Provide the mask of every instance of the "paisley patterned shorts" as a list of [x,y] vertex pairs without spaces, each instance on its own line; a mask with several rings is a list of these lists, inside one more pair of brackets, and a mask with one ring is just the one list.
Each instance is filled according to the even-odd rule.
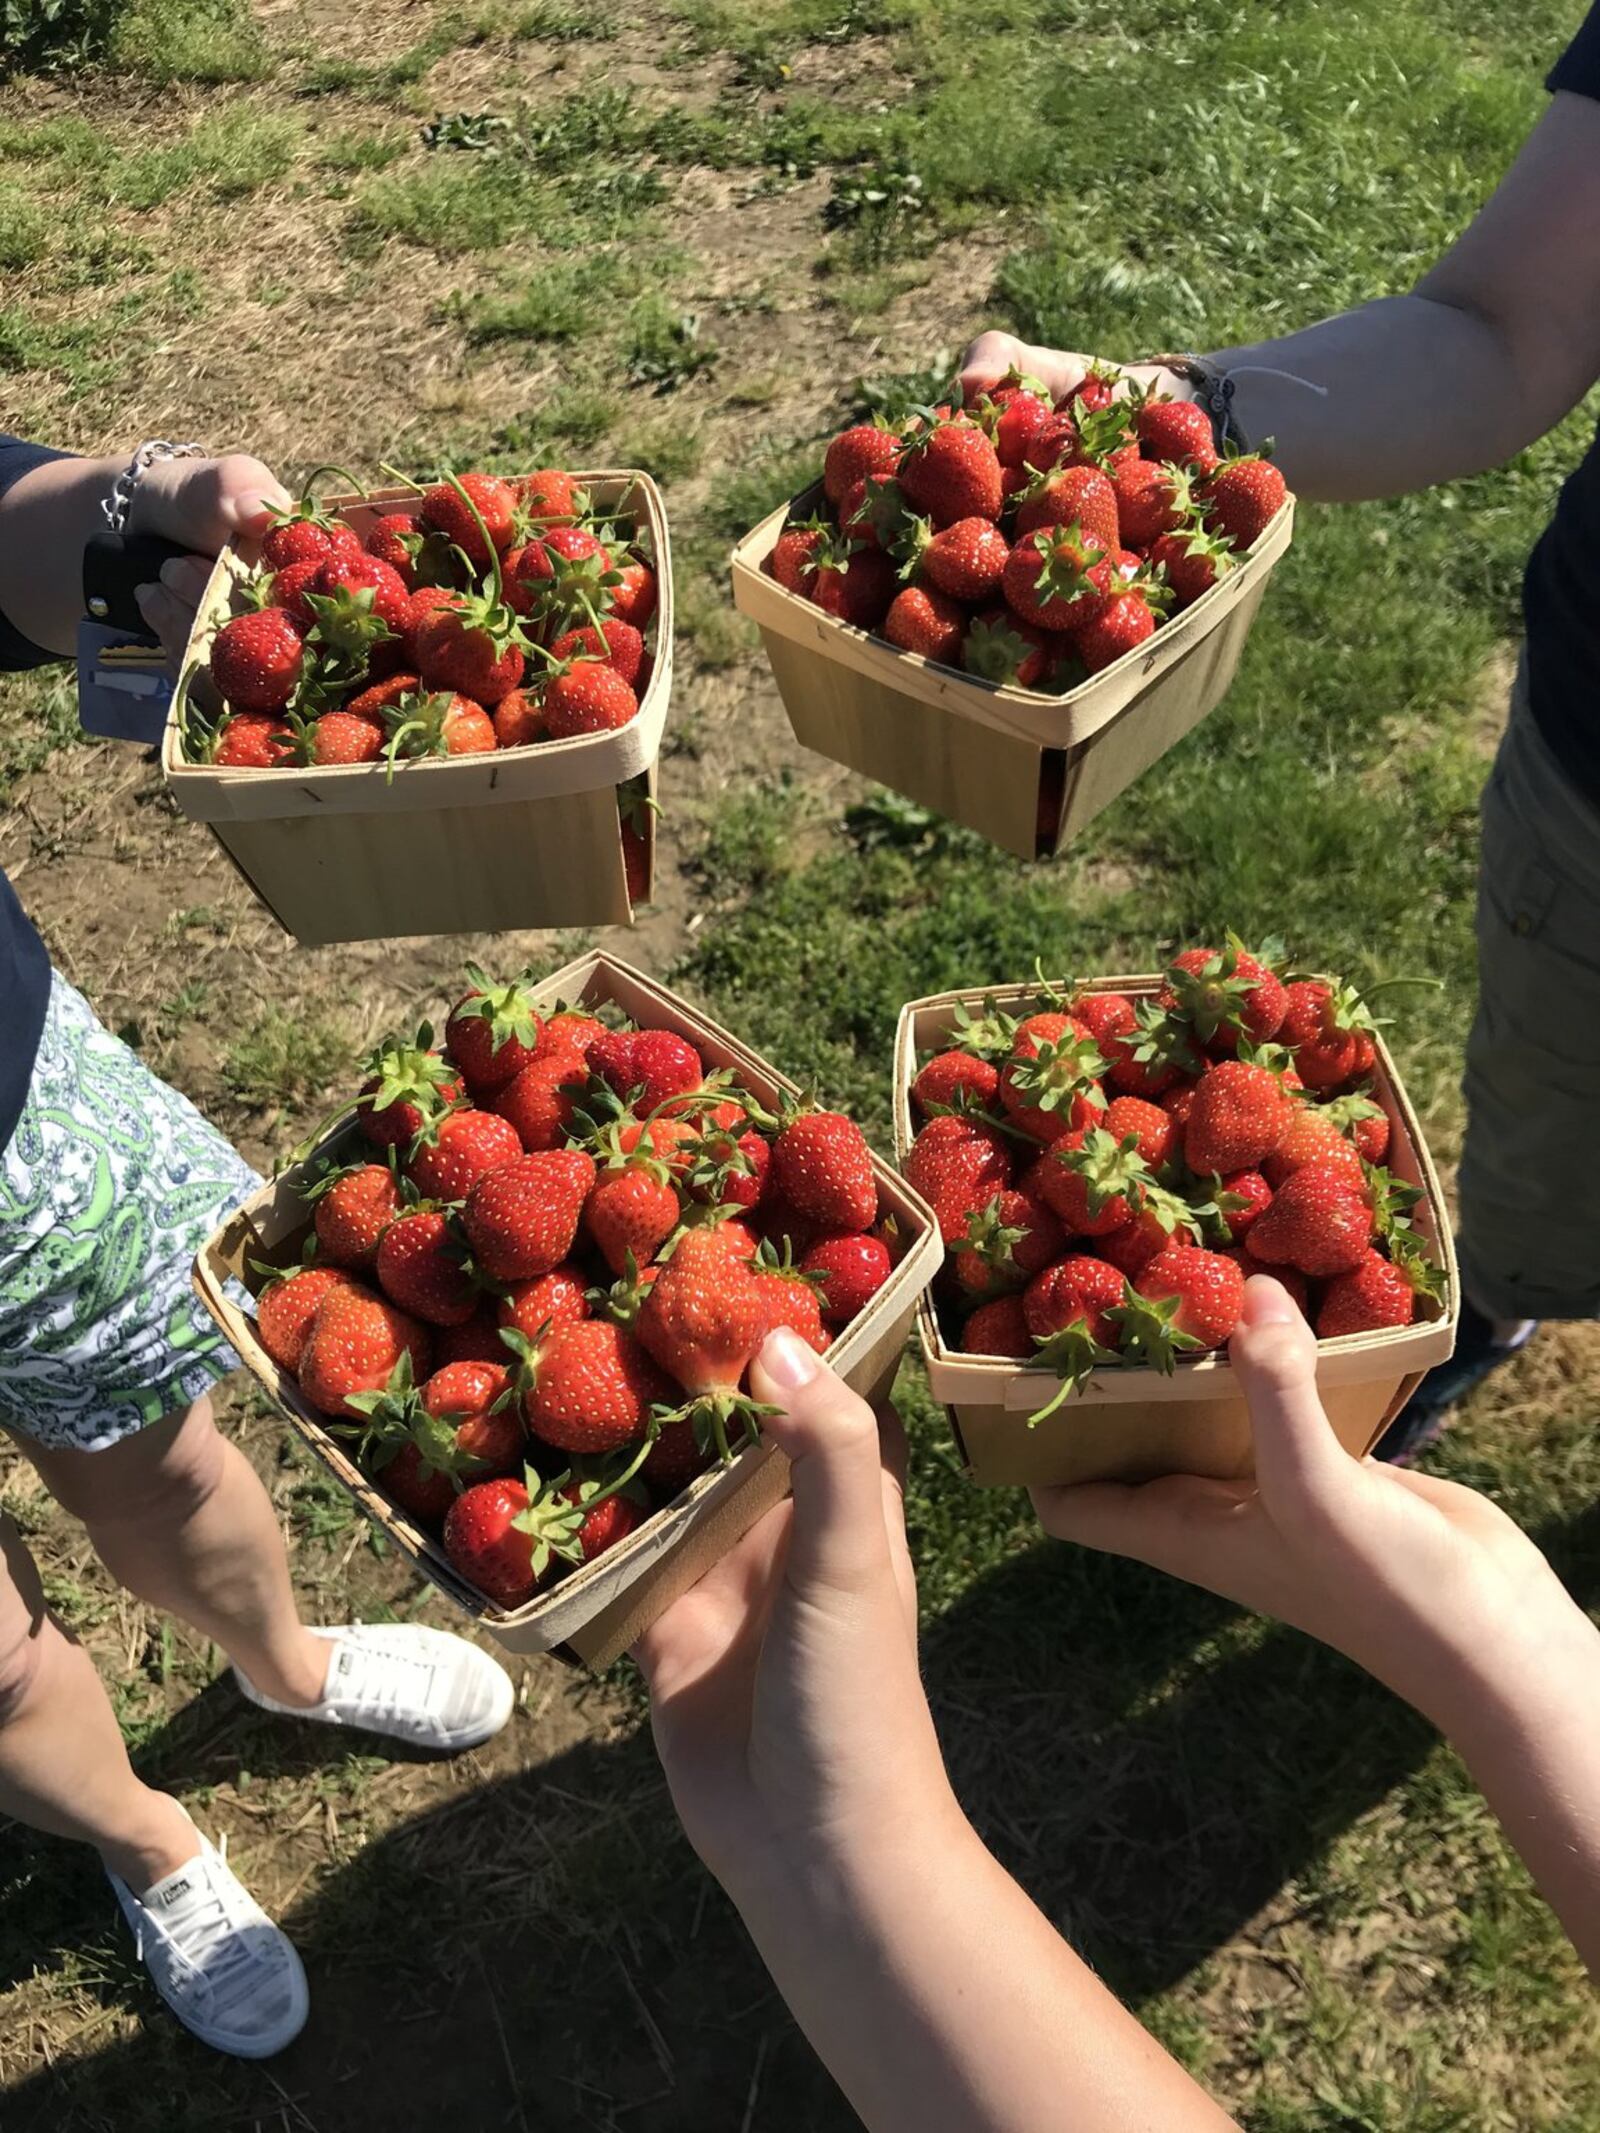
[[56,975],[28,1100],[12,1142],[0,1155],[0,1422],[45,1448],[95,1452],[190,1404],[238,1364],[190,1287],[190,1268],[199,1245],[259,1182],[247,1164],[183,1096],[157,1079],[127,1047],[103,1028],[81,996]]

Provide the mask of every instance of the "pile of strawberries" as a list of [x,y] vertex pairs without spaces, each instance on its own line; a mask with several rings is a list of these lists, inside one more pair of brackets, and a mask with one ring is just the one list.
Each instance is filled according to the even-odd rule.
[[1321,1339],[1407,1325],[1439,1290],[1439,1274],[1408,1214],[1420,1195],[1385,1169],[1391,1120],[1372,1095],[1375,1021],[1352,989],[1322,977],[1283,977],[1277,943],[1252,956],[1232,934],[1223,949],[1192,948],[1175,956],[1157,993],[1139,1002],[1107,989],[1043,995],[1039,1010],[1017,1020],[993,1008],[959,1016],[952,1043],[920,1066],[911,1094],[922,1123],[903,1169],[935,1209],[949,1256],[938,1293],[948,1339],[966,1353],[1015,1359],[1057,1372],[1063,1384],[1045,1414],[1100,1366],[1144,1362],[1170,1373],[1177,1355],[1221,1348],[1235,1329],[1249,1272],[1270,1272],[1285,1284]]
[[268,1273],[258,1301],[258,1337],[312,1407],[353,1438],[359,1460],[397,1507],[441,1538],[452,1564],[491,1602],[514,1608],[564,1568],[594,1559],[755,1433],[762,1410],[742,1389],[750,1359],[772,1328],[788,1325],[821,1353],[889,1279],[898,1242],[881,1213],[872,1156],[860,1131],[845,1115],[790,1102],[775,1116],[674,1030],[617,1026],[577,1007],[537,1010],[522,981],[499,986],[469,969],[470,989],[450,1011],[439,1050],[430,1032],[379,1047],[351,1107],[362,1158],[327,1166],[309,1193],[311,1230],[303,1263]]
[[514,481],[474,471],[417,491],[415,509],[392,510],[374,520],[365,538],[307,495],[269,529],[248,591],[255,604],[218,628],[209,651],[210,672],[225,709],[215,723],[187,731],[189,757],[236,769],[271,769],[483,753],[621,728],[635,716],[654,661],[646,633],[659,599],[656,575],[630,519],[596,513],[572,474],[549,468]]
[[878,634],[899,648],[989,682],[1062,694],[1148,640],[1169,615],[1190,605],[1238,565],[1288,498],[1283,477],[1269,461],[1255,454],[1218,461],[1210,419],[1200,406],[1140,393],[1118,398],[1114,374],[1095,368],[1056,406],[1038,382],[1015,372],[964,410],[941,406],[921,410],[900,429],[862,422],[837,435],[827,448],[822,481],[830,514],[791,522],[778,537],[766,567],[777,581],[841,621]]

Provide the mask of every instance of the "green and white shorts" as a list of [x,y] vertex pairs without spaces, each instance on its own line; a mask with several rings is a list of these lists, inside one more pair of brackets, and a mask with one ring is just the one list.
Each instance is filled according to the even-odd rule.
[[239,1363],[191,1289],[191,1264],[201,1243],[259,1182],[249,1166],[183,1096],[157,1079],[131,1050],[103,1028],[81,996],[56,975],[26,1106],[11,1143],[0,1155],[0,1422],[45,1449],[96,1452],[195,1400]]

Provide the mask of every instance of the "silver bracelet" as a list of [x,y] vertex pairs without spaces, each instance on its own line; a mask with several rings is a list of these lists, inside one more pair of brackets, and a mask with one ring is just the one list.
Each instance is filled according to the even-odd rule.
[[127,467],[116,479],[109,494],[101,502],[102,512],[111,531],[120,536],[125,532],[135,490],[146,469],[159,461],[210,457],[207,447],[195,442],[177,443],[165,440],[148,440],[138,447]]
[[1212,423],[1214,440],[1219,454],[1248,451],[1248,444],[1233,409],[1234,381],[1213,362],[1191,353],[1159,355],[1148,359],[1151,363],[1168,369],[1183,377],[1196,388],[1197,403],[1203,407]]

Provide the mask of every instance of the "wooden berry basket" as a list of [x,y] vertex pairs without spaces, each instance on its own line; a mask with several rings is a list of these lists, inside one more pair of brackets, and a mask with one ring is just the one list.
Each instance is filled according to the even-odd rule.
[[[649,630],[655,660],[635,718],[622,729],[488,754],[401,762],[391,778],[386,762],[261,771],[220,768],[184,760],[179,729],[189,700],[210,714],[218,704],[205,659],[212,635],[241,605],[240,588],[255,559],[255,543],[234,543],[219,556],[197,614],[161,747],[166,784],[182,814],[207,824],[245,879],[288,932],[307,945],[411,935],[632,923],[617,789],[645,773],[652,786],[671,692],[674,605],[668,526],[660,494],[648,474],[628,470],[577,473],[575,478],[601,508],[631,511],[658,576],[658,607]],[[392,488],[324,501],[361,534],[380,514],[415,503],[414,491]],[[654,870],[654,812],[649,810],[647,897]]]
[[[1006,1360],[969,1357],[946,1344],[928,1293],[917,1305],[917,1324],[932,1390],[945,1405],[971,1480],[980,1485],[1054,1485],[1096,1480],[1140,1481],[1178,1472],[1234,1479],[1254,1471],[1249,1416],[1236,1374],[1224,1354],[1178,1359],[1171,1377],[1146,1367],[1109,1366],[1092,1371],[1084,1389],[1035,1428],[1027,1419],[1050,1398],[1055,1377]],[[1461,1301],[1451,1228],[1434,1166],[1392,1058],[1379,1036],[1373,1095],[1390,1117],[1392,1142],[1385,1167],[1424,1194],[1411,1215],[1444,1271],[1444,1302],[1411,1326],[1339,1337],[1319,1343],[1318,1386],[1332,1426],[1342,1445],[1358,1456],[1369,1450],[1414,1391],[1423,1373],[1452,1354]],[[903,1164],[917,1127],[910,1091],[920,1060],[954,1029],[957,1005],[978,1011],[986,1001],[1020,1016],[1038,1003],[1036,986],[1016,985],[930,996],[903,1007],[896,1038],[894,1106],[897,1155]],[[1087,990],[1120,992],[1135,1000],[1160,990],[1160,974],[1097,978]]]
[[[599,1671],[610,1665],[658,1615],[788,1492],[788,1462],[770,1445],[750,1446],[729,1467],[704,1474],[615,1548],[516,1610],[500,1610],[461,1578],[437,1541],[391,1504],[351,1457],[348,1445],[304,1399],[294,1378],[272,1361],[258,1339],[255,1324],[227,1293],[230,1281],[260,1289],[252,1263],[287,1264],[297,1259],[308,1225],[300,1192],[324,1156],[355,1140],[348,1126],[245,1202],[202,1247],[194,1266],[195,1289],[250,1372],[285,1411],[292,1427],[413,1566],[513,1653],[549,1651]],[[874,1157],[881,1205],[897,1224],[906,1247],[887,1284],[833,1345],[829,1362],[856,1391],[873,1400],[886,1396],[907,1341],[919,1293],[937,1270],[943,1252],[932,1212],[888,1163]],[[764,1104],[797,1086],[682,998],[621,961],[597,951],[570,963],[531,989],[537,1002],[617,1006],[642,1025],[673,1029],[694,1043],[711,1066],[729,1066]]]
[[756,623],[795,736],[805,746],[908,796],[1024,859],[1046,858],[1060,851],[1127,786],[1206,716],[1228,691],[1269,576],[1292,539],[1294,502],[1286,502],[1236,569],[1161,628],[1150,641],[1062,696],[991,684],[937,664],[829,616],[807,599],[780,586],[764,567],[785,524],[823,507],[819,484],[767,517],[732,553],[734,604]]

